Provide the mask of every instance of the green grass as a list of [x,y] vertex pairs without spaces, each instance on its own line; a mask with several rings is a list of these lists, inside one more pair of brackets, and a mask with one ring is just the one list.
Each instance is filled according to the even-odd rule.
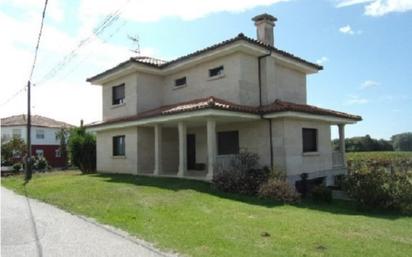
[[392,151],[384,152],[386,151],[379,152],[381,151],[375,151],[373,152],[351,152],[347,153],[347,159],[350,160],[390,160],[403,159],[412,160],[412,151],[406,152]]
[[[248,197],[217,193],[207,183],[175,179],[139,177],[126,175],[82,175],[77,172],[56,172],[42,175],[34,175],[33,179],[26,187],[27,194],[31,197],[53,204],[71,212],[91,217],[102,223],[109,224],[127,231],[133,235],[153,243],[162,249],[174,250],[188,256],[297,256],[409,256],[412,252],[412,217],[406,217],[388,213],[359,213],[347,202],[335,202],[329,206],[307,202],[295,206],[278,204]],[[9,177],[2,180],[2,185],[23,194],[22,177]],[[261,232],[268,232],[270,237],[262,237]]]

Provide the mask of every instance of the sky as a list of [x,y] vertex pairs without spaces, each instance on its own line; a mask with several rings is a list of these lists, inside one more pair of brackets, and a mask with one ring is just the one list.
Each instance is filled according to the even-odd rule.
[[[275,29],[275,47],[324,66],[324,70],[307,78],[308,104],[355,114],[363,116],[363,121],[346,127],[346,137],[369,135],[373,137],[389,139],[391,135],[412,130],[412,0],[183,0],[49,0],[37,61],[32,81],[32,113],[79,125],[81,118],[86,123],[101,120],[102,112],[101,87],[88,84],[86,79],[135,55],[138,48],[141,55],[170,60],[235,36],[240,32],[255,39],[256,32],[251,18],[262,13],[269,13],[278,18]],[[2,82],[0,88],[0,117],[26,113],[27,108],[25,87],[29,76],[44,2],[40,0],[0,0],[0,22],[3,35],[0,41],[0,63]],[[93,32],[111,14],[119,14],[117,18],[99,34]],[[337,137],[337,128],[333,128],[331,137]],[[139,38],[138,44],[129,37]]]

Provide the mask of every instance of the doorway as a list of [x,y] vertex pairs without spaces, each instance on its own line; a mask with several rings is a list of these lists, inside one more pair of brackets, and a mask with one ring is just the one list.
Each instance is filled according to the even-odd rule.
[[196,166],[196,139],[195,134],[187,134],[187,169],[190,170],[194,170]]

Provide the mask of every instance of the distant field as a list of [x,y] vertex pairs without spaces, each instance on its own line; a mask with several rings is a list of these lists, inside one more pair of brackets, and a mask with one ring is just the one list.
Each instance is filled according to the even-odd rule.
[[412,152],[398,152],[392,151],[394,152],[355,152],[347,153],[348,166],[350,171],[361,164],[363,164],[369,167],[377,167],[381,166],[388,169],[392,169],[396,171],[412,171]]

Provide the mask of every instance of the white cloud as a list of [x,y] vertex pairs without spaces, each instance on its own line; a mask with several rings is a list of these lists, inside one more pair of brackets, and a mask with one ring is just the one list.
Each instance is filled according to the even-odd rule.
[[339,28],[339,31],[344,34],[352,35],[359,34],[357,35],[362,34],[362,31],[360,30],[354,31],[351,27],[350,25],[346,25],[344,26]]
[[344,103],[347,105],[358,105],[365,104],[369,103],[369,100],[356,95],[350,95],[348,100]]
[[410,11],[412,10],[412,0],[338,0],[336,7],[340,8],[342,7],[346,7],[354,5],[364,4],[364,14],[370,16],[375,16],[373,17],[382,16],[391,13],[396,12],[400,13]]
[[376,87],[380,85],[380,83],[372,80],[367,80],[363,82],[362,83],[360,87],[362,89],[368,89]]
[[328,57],[323,56],[317,60],[316,61],[317,64],[322,65],[327,62],[329,61]]

